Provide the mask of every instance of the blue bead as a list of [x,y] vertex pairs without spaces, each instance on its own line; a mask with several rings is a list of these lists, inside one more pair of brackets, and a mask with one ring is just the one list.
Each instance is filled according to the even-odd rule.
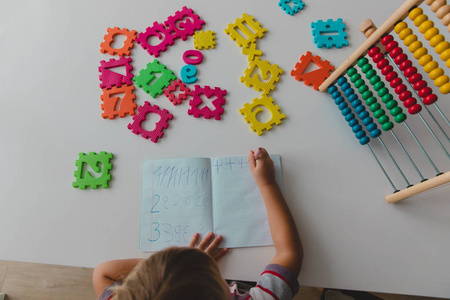
[[351,109],[347,107],[348,108],[344,108],[341,112],[342,115],[345,116],[346,116],[346,115],[351,113]]
[[362,145],[364,145],[368,143],[369,143],[370,139],[366,136],[364,137],[360,139],[359,138],[359,143]]
[[342,96],[338,96],[340,97],[335,98],[335,104],[338,105],[344,101],[345,100]]
[[365,119],[365,118],[369,117],[369,113],[366,111],[361,112],[358,116],[361,120]]
[[343,90],[344,91],[350,88],[351,87],[349,83],[347,82],[345,83],[341,86],[342,91]]
[[363,124],[364,126],[368,126],[369,124],[373,123],[373,118],[371,117],[367,117],[363,119]]
[[351,102],[359,98],[358,97],[356,94],[351,94],[353,95],[348,96],[348,100]]
[[343,84],[347,82],[347,79],[344,77],[340,77],[337,82],[338,84],[338,85],[342,86]]
[[333,85],[334,86],[329,87],[328,92],[329,94],[333,94],[336,90],[337,92],[337,87]]
[[355,119],[355,115],[353,113],[349,113],[345,115],[345,119],[348,123],[349,122],[354,119]]
[[365,131],[362,130],[357,132],[356,131],[355,136],[358,140],[359,139],[363,138],[365,135],[366,137],[366,135]]
[[332,95],[331,95],[333,99],[335,99],[341,95],[339,91],[334,92]]
[[353,101],[352,100],[351,104],[353,108],[356,108],[363,105],[360,104],[362,103],[361,100],[357,99]]
[[354,118],[348,122],[348,124],[351,128],[352,127],[358,124],[358,120],[355,118]]
[[351,88],[347,88],[349,89],[345,90],[344,95],[347,97],[353,94],[354,94],[354,90]]
[[366,126],[367,131],[371,132],[377,129],[377,125],[375,123],[371,123]]
[[355,133],[362,130],[362,126],[358,124],[352,127],[352,131]]
[[372,138],[376,138],[382,134],[380,133],[382,133],[380,129],[376,129],[370,132],[370,135]]
[[346,102],[343,102],[338,105],[339,110],[341,110],[341,111],[349,106],[348,105]]

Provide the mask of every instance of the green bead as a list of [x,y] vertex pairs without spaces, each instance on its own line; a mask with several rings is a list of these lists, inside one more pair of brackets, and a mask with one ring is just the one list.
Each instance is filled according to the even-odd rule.
[[381,116],[379,119],[378,117],[378,122],[381,124],[383,124],[387,122],[389,122],[389,117],[386,115]]
[[367,79],[371,79],[373,77],[377,75],[375,74],[377,74],[375,70],[373,70],[371,65],[370,64],[371,68],[371,69],[366,72],[365,71],[366,77]]
[[383,96],[382,97],[382,102],[385,103],[389,102],[389,101],[393,100],[393,98],[392,94],[389,93]]
[[397,101],[393,100],[390,101],[386,103],[386,108],[388,109],[392,109],[396,107],[398,107],[398,105]]
[[390,114],[393,116],[397,116],[398,114],[402,113],[402,108],[398,106],[396,107],[395,107],[390,110]]
[[366,73],[373,69],[372,65],[368,64],[364,65],[362,68],[361,66],[361,71],[364,73]]
[[377,93],[379,97],[382,97],[389,93],[389,90],[385,87],[383,88],[382,88],[377,92],[379,93]]
[[367,91],[362,94],[362,98],[365,100],[369,99],[368,98],[373,96],[373,95],[372,91],[369,90]]
[[362,94],[366,91],[369,90],[368,86],[366,85],[362,85],[362,86],[358,88],[358,92],[361,94]]
[[385,86],[384,82],[380,81],[376,83],[373,85],[375,91],[379,91],[381,89],[385,87]]
[[352,76],[357,73],[357,70],[355,68],[351,68],[347,71],[347,75],[351,77]]
[[373,114],[373,116],[377,119],[384,115],[385,115],[385,110],[383,109],[380,109],[376,110]]
[[352,75],[350,79],[352,80],[350,81],[354,83],[358,80],[361,79],[361,75],[359,73],[355,73],[357,74]]
[[375,103],[371,105],[370,104],[369,108],[371,112],[374,112],[380,109],[381,107],[382,106],[378,103]]
[[354,82],[355,87],[358,88],[365,84],[365,81],[363,79],[359,79],[357,80],[355,81],[357,82]]
[[364,57],[358,60],[358,66],[361,67],[367,64],[368,64],[368,59]]
[[377,76],[373,76],[370,80],[370,84],[372,85],[374,85],[379,82],[380,82],[381,79],[380,76],[376,75]]
[[382,128],[384,131],[388,131],[392,129],[394,126],[395,125],[391,122],[387,122],[383,124],[382,123]]
[[400,123],[406,120],[407,118],[406,114],[402,113],[399,114],[395,116],[395,121],[396,123]]
[[377,99],[376,98],[372,96],[373,97],[369,97],[365,102],[367,106],[369,106],[375,103],[377,103]]

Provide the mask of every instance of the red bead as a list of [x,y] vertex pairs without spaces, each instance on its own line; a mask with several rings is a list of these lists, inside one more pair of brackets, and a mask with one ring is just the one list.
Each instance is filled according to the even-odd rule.
[[408,80],[410,84],[414,84],[419,81],[423,79],[422,75],[419,73],[418,73],[411,75],[408,79]]
[[404,91],[403,93],[399,94],[399,99],[402,101],[404,101],[411,97],[412,97],[412,93],[409,91]]
[[416,104],[417,102],[417,100],[415,98],[411,97],[407,99],[403,102],[404,106],[404,107],[409,108]]
[[393,57],[394,58],[403,53],[403,52],[402,48],[398,47],[395,48],[391,51],[390,52],[391,57]]
[[383,59],[377,63],[377,68],[380,69],[381,69],[388,65],[389,63],[387,59]]
[[381,69],[381,73],[386,76],[388,74],[392,72],[393,71],[393,67],[390,65],[388,65],[386,66]]
[[389,42],[393,41],[393,36],[391,35],[387,35],[383,37],[381,41],[381,42],[385,47]]
[[403,71],[412,66],[412,64],[411,60],[407,60],[403,61],[403,62],[399,64],[399,68],[402,72]]
[[412,115],[414,115],[418,113],[422,110],[422,106],[418,104],[416,104],[412,106],[408,109],[408,112]]
[[396,41],[393,41],[389,42],[386,46],[385,44],[385,48],[387,52],[391,52],[393,49],[398,48],[398,43]]
[[[390,86],[393,88],[397,88],[397,86],[401,85],[403,83],[402,79],[397,77],[398,78],[393,79],[390,83]],[[399,94],[398,92],[397,94]]]
[[395,79],[398,78],[398,74],[395,72],[391,72],[393,71],[389,72],[390,73],[386,74],[385,79],[389,82],[390,82]]
[[435,103],[437,100],[437,96],[435,94],[431,94],[429,95],[424,98],[423,97],[423,102],[425,105],[429,105]]
[[402,84],[401,84],[396,87],[395,88],[395,93],[398,94],[398,95],[407,90],[406,85]]
[[404,71],[404,75],[409,78],[411,76],[417,73],[417,68],[413,66],[411,67],[410,67]]
[[374,47],[370,49],[368,53],[369,56],[372,57],[376,54],[379,53],[380,53],[380,48],[378,47]]
[[404,61],[408,59],[407,55],[403,53],[399,55],[394,59],[394,62],[398,65]]
[[382,53],[378,53],[373,56],[373,60],[376,64],[377,63],[381,60],[384,59],[384,54]]
[[414,90],[418,91],[419,90],[423,89],[423,88],[427,87],[427,85],[426,81],[422,80],[421,80],[417,82],[413,85]]
[[424,98],[432,93],[432,89],[429,87],[425,87],[418,91],[418,94],[420,98]]

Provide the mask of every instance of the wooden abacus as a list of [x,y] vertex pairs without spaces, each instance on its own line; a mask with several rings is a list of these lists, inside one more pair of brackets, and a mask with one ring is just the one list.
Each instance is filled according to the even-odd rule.
[[[450,92],[450,80],[444,71],[422,43],[404,21],[408,16],[434,49],[446,66],[450,69],[450,44],[423,12],[420,7],[424,0],[407,0],[377,29],[370,19],[363,22],[359,28],[367,38],[345,62],[331,74],[329,78],[319,87],[320,92],[328,91],[355,134],[361,145],[367,145],[395,192],[385,198],[388,203],[393,203],[450,182],[450,171],[441,172],[406,122],[407,116],[385,84],[387,82],[407,109],[409,114],[420,119],[449,160],[450,156],[446,148],[421,114],[422,108],[427,112],[446,139],[447,147],[450,140],[447,134],[427,106],[432,106],[446,123],[446,128],[450,127],[450,123],[437,104],[438,97],[419,72],[390,33],[393,30],[404,43],[435,84],[441,94],[446,95]],[[404,125],[428,161],[436,172],[436,177],[429,179],[425,178],[393,130],[394,125],[380,103],[379,98],[396,123]],[[382,131],[390,132],[423,181],[412,185],[381,138]],[[371,138],[379,142],[406,183],[407,187],[401,190],[397,189],[371,146]],[[450,32],[450,5],[446,5],[446,0],[425,0],[431,9],[447,28]],[[364,73],[377,95],[373,93],[362,77],[360,72]],[[380,70],[384,78],[378,75],[370,60]],[[373,118],[377,119],[382,130],[377,128]],[[366,128],[369,136],[359,123],[358,118]],[[358,98],[359,93],[365,102],[365,106]],[[401,76],[407,81],[405,85]],[[347,77],[352,82],[353,89]],[[366,108],[372,112],[372,117]]]

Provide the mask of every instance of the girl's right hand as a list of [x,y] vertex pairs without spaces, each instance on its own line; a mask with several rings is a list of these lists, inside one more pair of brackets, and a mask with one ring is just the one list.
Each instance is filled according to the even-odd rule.
[[276,183],[275,178],[274,164],[268,153],[264,148],[260,148],[259,156],[255,158],[255,152],[251,150],[248,157],[248,160],[250,167],[251,172],[255,181],[260,188],[266,185],[271,185]]

